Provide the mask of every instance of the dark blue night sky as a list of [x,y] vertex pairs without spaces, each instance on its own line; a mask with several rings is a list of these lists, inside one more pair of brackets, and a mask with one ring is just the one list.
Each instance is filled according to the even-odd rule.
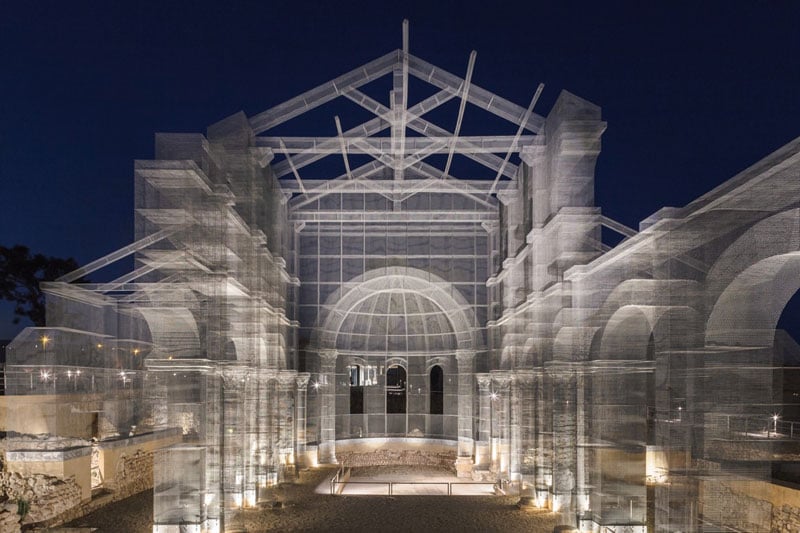
[[[800,4],[793,2],[665,2],[661,8],[641,7],[641,3],[555,3],[429,2],[218,2],[3,2],[0,6],[0,198],[0,245],[25,244],[36,252],[90,261],[133,240],[133,160],[152,158],[154,132],[204,132],[206,126],[239,110],[251,116],[401,46],[401,20],[409,18],[411,53],[463,77],[471,49],[478,50],[473,82],[526,107],[539,81],[547,85],[536,110],[545,115],[562,88],[600,105],[608,125],[596,174],[597,202],[606,214],[631,226],[664,205],[682,206],[800,134]],[[335,135],[332,113],[323,113],[305,134]],[[482,111],[468,107],[463,134],[475,133],[484,128]],[[13,336],[20,327],[12,325],[8,306],[0,308],[0,338]],[[369,117],[342,114],[345,129]],[[513,134],[517,126],[508,123],[502,133]]]

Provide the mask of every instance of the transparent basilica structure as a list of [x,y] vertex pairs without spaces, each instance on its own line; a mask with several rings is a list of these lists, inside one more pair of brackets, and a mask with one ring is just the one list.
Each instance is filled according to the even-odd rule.
[[[11,413],[9,449],[24,453],[34,435],[100,442],[171,432],[173,443],[155,453],[154,531],[222,531],[233,526],[239,508],[257,505],[269,487],[291,477],[298,468],[363,459],[374,449],[446,450],[459,477],[510,481],[526,504],[550,509],[582,532],[768,530],[780,505],[758,506],[757,494],[800,457],[790,361],[800,350],[775,324],[800,282],[800,140],[794,141],[683,208],[663,208],[632,229],[605,216],[594,201],[594,170],[605,126],[599,106],[565,91],[544,115],[534,111],[541,85],[526,109],[472,83],[474,52],[463,76],[449,73],[410,53],[405,24],[403,47],[255,116],[237,113],[209,127],[206,134],[156,134],[154,160],[135,161],[134,242],[46,286],[48,327],[25,329],[8,348],[7,391],[36,406]],[[335,99],[371,113],[362,124],[328,115],[323,126],[302,136],[274,133],[297,116],[322,111]],[[507,133],[479,136],[461,134],[464,117],[472,113],[501,118]],[[85,278],[109,264],[132,258],[132,270],[108,282],[86,282]],[[391,82],[388,99],[370,96],[370,85]],[[604,243],[603,231],[623,238],[614,248]],[[448,122],[427,118],[449,105]]]

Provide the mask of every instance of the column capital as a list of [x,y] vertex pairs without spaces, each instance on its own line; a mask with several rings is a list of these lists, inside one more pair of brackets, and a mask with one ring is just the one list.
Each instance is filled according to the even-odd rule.
[[249,373],[246,368],[240,365],[228,365],[219,367],[219,374],[222,379],[223,385],[227,388],[236,388],[243,387],[245,382],[249,379]]
[[474,350],[466,350],[460,349],[456,351],[455,357],[457,361],[462,362],[462,361],[467,362],[471,362],[474,358],[476,354]]
[[473,363],[475,355],[475,352],[471,350],[457,350],[455,355],[458,365],[459,373],[468,372],[472,370]]
[[501,390],[508,388],[512,380],[512,373],[509,371],[492,371],[491,374],[492,378],[492,382],[495,384],[495,388]]
[[475,376],[477,380],[479,388],[481,392],[488,392],[492,379],[491,375],[488,373],[476,373]]
[[306,389],[310,379],[310,373],[306,372],[298,373],[297,374],[295,379],[296,383],[297,390],[304,390]]
[[334,349],[322,349],[318,351],[318,355],[321,363],[334,363],[338,356],[338,351]]

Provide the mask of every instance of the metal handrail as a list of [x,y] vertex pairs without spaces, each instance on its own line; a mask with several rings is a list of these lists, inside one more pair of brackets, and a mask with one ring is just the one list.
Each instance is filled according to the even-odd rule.
[[451,497],[453,485],[485,485],[494,486],[496,483],[487,481],[481,482],[448,482],[444,481],[440,482],[426,481],[339,481],[341,473],[343,476],[343,469],[340,469],[337,473],[331,480],[331,495],[337,495],[336,486],[340,484],[345,485],[351,484],[372,485],[387,485],[388,491],[387,495],[391,496],[394,495],[394,485],[447,485],[447,495]]
[[726,440],[734,441],[772,439],[800,440],[800,422],[785,420],[776,420],[771,417],[747,415],[723,415],[719,418],[724,419],[726,427],[722,430]]
[[347,483],[347,481],[338,481],[345,476],[346,468],[344,464],[342,464],[333,477],[330,482],[331,488],[330,487],[331,495],[335,495],[336,484],[341,483]]

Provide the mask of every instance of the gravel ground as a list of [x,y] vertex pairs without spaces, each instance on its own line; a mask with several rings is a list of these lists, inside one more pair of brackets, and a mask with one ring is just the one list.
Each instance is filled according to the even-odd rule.
[[98,528],[96,533],[152,533],[153,491],[149,490],[108,505],[83,517],[71,522],[62,527],[89,527]]
[[[516,506],[517,497],[445,496],[335,496],[314,493],[318,486],[336,471],[327,467],[302,472],[296,483],[283,485],[274,491],[272,499],[283,502],[283,507],[242,511],[230,527],[238,527],[249,532],[275,531],[338,532],[487,532],[497,531],[510,532],[551,533],[557,522],[552,513],[519,510]],[[68,524],[69,527],[97,527],[99,533],[152,533],[152,491],[147,491],[113,504]],[[387,467],[390,472],[401,474],[409,472],[407,468]],[[380,470],[381,475],[387,471],[385,467]]]

